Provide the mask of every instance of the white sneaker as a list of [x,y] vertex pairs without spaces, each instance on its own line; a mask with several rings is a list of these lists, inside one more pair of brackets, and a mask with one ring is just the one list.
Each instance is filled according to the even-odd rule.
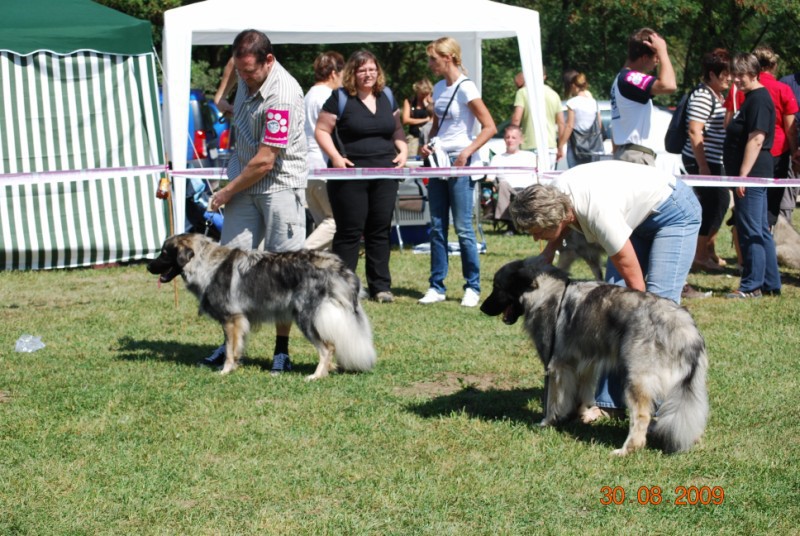
[[470,288],[466,288],[464,296],[461,302],[461,306],[468,307],[475,307],[480,303],[480,298],[479,294]]
[[430,304],[445,301],[446,297],[445,294],[439,292],[433,288],[429,288],[424,296],[420,299],[418,301],[419,304]]

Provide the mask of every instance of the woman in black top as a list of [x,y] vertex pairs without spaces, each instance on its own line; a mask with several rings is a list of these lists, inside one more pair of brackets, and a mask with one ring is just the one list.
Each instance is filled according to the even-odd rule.
[[[350,57],[344,68],[342,76],[343,90],[335,91],[323,106],[315,130],[315,136],[320,147],[330,158],[329,167],[404,167],[407,156],[407,147],[397,107],[390,92],[384,91],[385,79],[376,57],[368,51],[357,51]],[[392,303],[391,278],[389,269],[391,220],[398,188],[396,180],[378,179],[374,180],[329,180],[327,186],[336,226],[332,249],[354,273],[357,267],[361,236],[365,243],[366,275],[369,294],[375,301]],[[347,99],[342,108],[339,98]]]
[[[745,95],[745,101],[728,126],[723,151],[723,159],[726,172],[732,176],[753,177],[773,177],[773,161],[770,151],[774,139],[775,119],[775,108],[769,93],[758,80],[760,66],[757,58],[752,54],[737,54],[730,65],[734,83]],[[743,260],[742,274],[739,289],[726,296],[730,298],[758,298],[764,293],[774,295],[780,294],[781,284],[774,242],[768,224],[766,187],[749,187],[734,188],[735,224]]]
[[419,153],[420,144],[426,142],[423,138],[423,130],[430,130],[432,115],[432,95],[433,87],[430,81],[424,78],[413,84],[412,88],[414,92],[414,96],[412,100],[405,99],[403,103],[402,116],[402,121],[404,125],[408,125],[408,135],[406,139],[408,146],[408,153],[411,158],[416,157]]

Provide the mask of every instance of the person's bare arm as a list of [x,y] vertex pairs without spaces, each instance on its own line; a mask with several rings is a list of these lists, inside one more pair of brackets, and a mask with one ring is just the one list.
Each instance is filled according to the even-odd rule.
[[667,51],[667,45],[664,39],[660,35],[653,33],[645,43],[653,50],[658,59],[659,63],[657,79],[650,90],[653,95],[666,94],[670,94],[675,92],[677,88],[677,83],[673,67]]
[[563,111],[560,108],[555,115],[556,131],[557,139],[556,156],[556,160],[559,160],[564,157],[564,153],[563,148],[564,144],[560,142],[562,136],[565,130],[565,123]]
[[574,110],[567,108],[567,119],[564,125],[563,131],[561,131],[561,135],[559,136],[558,143],[559,147],[564,146],[568,141],[574,128],[575,114]]
[[[765,131],[756,130],[750,133],[744,152],[743,160],[740,169],[739,176],[744,177],[748,176],[754,165],[763,145],[766,135]],[[744,197],[745,193],[745,187],[740,186],[735,189],[736,195],[740,198]]]
[[646,291],[646,286],[643,274],[636,253],[630,240],[627,240],[621,250],[615,254],[610,256],[611,261],[626,283],[627,287],[633,289],[641,291]]
[[238,80],[238,76],[235,72],[233,58],[231,58],[227,63],[223,71],[223,74],[218,88],[214,98],[214,102],[217,106],[219,110],[225,114],[233,114],[233,106],[227,101],[227,97],[235,86]]
[[355,165],[348,159],[343,157],[337,149],[333,140],[333,134],[336,126],[337,116],[323,110],[320,112],[315,129],[315,138],[322,151],[324,151],[330,159],[332,167],[339,168],[353,167]]
[[524,108],[521,106],[515,106],[510,119],[510,124],[513,126],[521,126],[521,122],[524,111]]
[[393,140],[398,153],[396,157],[391,161],[399,168],[404,167],[408,156],[408,146],[405,139],[405,135],[400,117],[399,111],[395,111],[393,115],[395,122],[395,130],[393,136]]
[[248,188],[257,182],[272,170],[282,148],[261,144],[257,153],[247,164],[240,175],[230,181],[221,189],[213,194],[209,203],[209,208],[212,212],[218,210],[221,206],[226,204],[238,193]]
[[689,120],[688,133],[694,156],[699,168],[699,173],[702,175],[710,175],[710,169],[704,151],[704,123],[699,121]]

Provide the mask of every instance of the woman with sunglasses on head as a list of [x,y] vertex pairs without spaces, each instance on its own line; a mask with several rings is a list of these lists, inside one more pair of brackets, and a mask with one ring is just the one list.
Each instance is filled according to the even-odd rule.
[[[452,165],[458,167],[469,166],[476,157],[476,153],[498,130],[474,83],[466,77],[466,71],[461,62],[461,48],[457,41],[449,37],[443,37],[429,44],[427,48],[428,64],[433,74],[443,78],[433,88],[434,114],[430,137],[437,137],[442,149],[448,153]],[[431,274],[429,279],[430,287],[418,303],[429,304],[445,301],[446,288],[444,283],[448,270],[448,239],[449,215],[452,210],[454,228],[458,237],[463,275],[465,279],[462,307],[476,307],[480,300],[480,271],[478,247],[472,223],[474,200],[474,183],[468,175],[464,176],[429,180],[428,189],[431,217]],[[420,151],[424,158],[432,153],[430,146],[425,146]],[[482,127],[478,135],[474,134],[476,122]]]

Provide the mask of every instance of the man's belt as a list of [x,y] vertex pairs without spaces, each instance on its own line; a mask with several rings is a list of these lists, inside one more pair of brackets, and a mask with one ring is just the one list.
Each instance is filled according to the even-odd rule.
[[625,144],[618,146],[624,150],[633,150],[637,151],[656,157],[656,153],[651,149],[647,147],[638,144],[628,143],[630,144]]

